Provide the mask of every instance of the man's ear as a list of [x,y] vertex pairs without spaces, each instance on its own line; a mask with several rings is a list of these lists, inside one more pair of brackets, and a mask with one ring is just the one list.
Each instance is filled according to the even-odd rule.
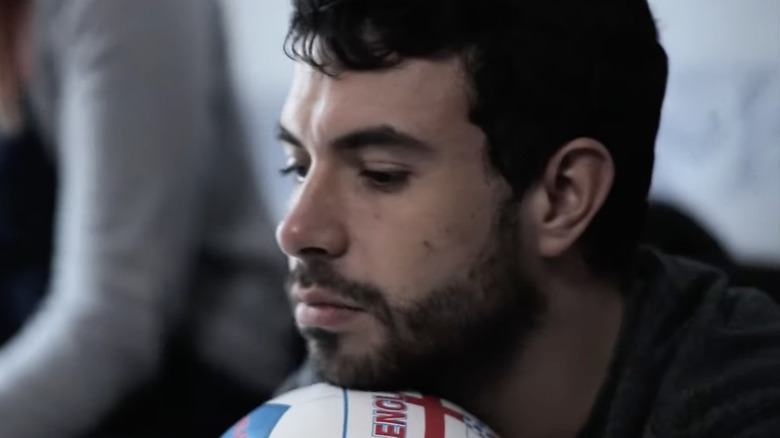
[[587,228],[593,218],[603,205],[611,189],[614,178],[614,165],[611,155],[603,144],[591,138],[578,138],[568,143],[554,154],[549,161],[541,178],[531,190],[531,212],[538,238],[539,252],[542,257],[555,257],[561,255],[572,247]]

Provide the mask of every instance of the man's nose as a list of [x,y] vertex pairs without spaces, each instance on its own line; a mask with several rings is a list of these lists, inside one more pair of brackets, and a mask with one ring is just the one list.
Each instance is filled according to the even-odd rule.
[[291,257],[298,258],[316,257],[337,258],[346,252],[348,244],[348,236],[343,219],[343,207],[339,199],[337,185],[322,178],[317,179],[311,178],[305,182],[293,199],[289,212],[278,227],[276,235],[278,244],[284,253]]

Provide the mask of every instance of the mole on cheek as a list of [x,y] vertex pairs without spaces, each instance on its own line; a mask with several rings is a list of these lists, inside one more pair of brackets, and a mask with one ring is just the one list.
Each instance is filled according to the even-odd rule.
[[422,243],[422,245],[428,252],[432,252],[434,249],[434,247],[432,243],[428,240],[424,240]]

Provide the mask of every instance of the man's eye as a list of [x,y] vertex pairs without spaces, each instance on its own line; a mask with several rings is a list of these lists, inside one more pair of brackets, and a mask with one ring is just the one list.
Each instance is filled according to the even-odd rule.
[[374,187],[383,190],[391,190],[403,188],[409,180],[410,173],[405,171],[377,171],[365,170],[360,173]]
[[280,169],[280,173],[284,176],[295,175],[297,180],[302,181],[305,177],[308,171],[308,167],[303,165],[296,164],[292,164]]

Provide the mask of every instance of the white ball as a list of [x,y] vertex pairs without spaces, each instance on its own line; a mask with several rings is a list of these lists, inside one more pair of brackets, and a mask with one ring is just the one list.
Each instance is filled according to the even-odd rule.
[[456,405],[438,398],[412,393],[367,392],[343,389],[326,384],[318,384],[290,392],[267,402],[245,417],[224,434],[222,438],[445,438],[498,438],[488,427]]

